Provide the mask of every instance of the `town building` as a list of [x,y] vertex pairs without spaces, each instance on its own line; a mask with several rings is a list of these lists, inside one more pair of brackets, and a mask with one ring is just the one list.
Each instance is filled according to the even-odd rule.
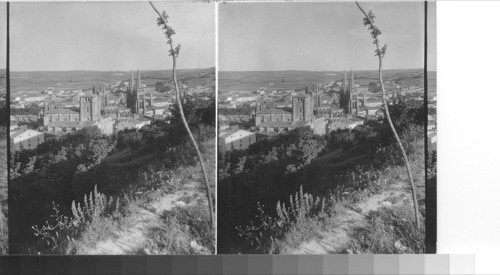
[[313,112],[315,102],[310,94],[306,93],[307,94],[299,94],[292,97],[292,106],[291,110],[287,108],[280,109],[280,108],[265,109],[265,105],[261,102],[257,102],[255,116],[255,125],[260,132],[269,132],[284,133],[299,128],[308,127],[316,134],[321,135],[325,133],[326,129],[326,122],[323,116],[315,116]]
[[144,118],[138,116],[136,117],[122,117],[116,118],[113,127],[114,132],[116,133],[116,132],[128,129],[140,129],[145,126],[150,124],[152,122],[148,119]]
[[28,129],[17,132],[10,132],[10,144],[11,152],[15,152],[23,150],[31,150],[35,149],[44,142],[44,133]]
[[364,121],[360,119],[356,118],[340,117],[339,118],[335,118],[330,120],[327,126],[327,131],[330,132],[338,130],[351,130],[364,123]]
[[224,151],[239,150],[243,150],[248,149],[248,147],[256,142],[256,134],[252,132],[245,130],[234,130],[227,132],[221,132],[219,135],[219,148]]

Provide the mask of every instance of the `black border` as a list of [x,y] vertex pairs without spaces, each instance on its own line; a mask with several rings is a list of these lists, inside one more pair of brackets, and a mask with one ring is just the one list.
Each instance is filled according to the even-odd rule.
[[426,212],[425,229],[425,253],[430,254],[436,253],[437,233],[437,193],[436,182],[432,183],[428,178],[427,168],[429,164],[428,159],[429,150],[428,129],[428,57],[428,1],[424,1],[424,6],[424,108],[426,116],[424,125],[425,129],[425,137],[424,141],[425,155],[425,205]]
[[10,238],[11,226],[9,216],[9,211],[11,203],[10,190],[10,162],[11,158],[10,143],[10,2],[6,1],[6,28],[7,26],[6,35],[6,83],[6,114],[7,125],[6,134],[7,134],[6,138],[8,139],[6,143],[7,155],[7,192],[8,212],[7,219],[8,223],[7,227],[8,231],[8,250],[11,251],[10,246]]

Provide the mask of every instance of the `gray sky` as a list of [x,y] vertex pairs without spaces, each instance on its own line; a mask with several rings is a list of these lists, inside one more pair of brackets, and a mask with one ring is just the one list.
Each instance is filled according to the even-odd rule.
[[[362,23],[363,15],[354,3],[230,3],[219,5],[219,70],[224,71],[309,70],[341,70],[346,69],[369,70],[378,68],[378,61],[374,54],[375,49],[367,29]],[[376,16],[375,22],[382,31],[381,41],[388,44],[388,49],[384,63],[384,69],[423,68],[424,10],[424,2],[395,2],[375,3],[361,3],[365,10],[373,10]],[[435,49],[429,56],[429,70],[435,70]],[[428,25],[435,30],[435,20]],[[430,10],[435,9],[435,5],[431,5]],[[435,44],[430,46],[435,48]]]
[[[20,3],[12,2],[10,11],[11,23],[11,71],[107,70],[154,69],[171,69],[171,59],[168,55],[166,40],[156,22],[157,15],[147,2],[126,2]],[[178,59],[178,68],[203,68],[215,66],[215,12],[213,3],[194,3],[190,1],[181,3],[156,2],[155,4],[159,10],[166,10],[170,16],[169,23],[177,31],[173,41],[182,45],[181,53]]]
[[7,29],[6,10],[6,3],[2,2],[0,2],[0,68],[6,68],[6,33]]

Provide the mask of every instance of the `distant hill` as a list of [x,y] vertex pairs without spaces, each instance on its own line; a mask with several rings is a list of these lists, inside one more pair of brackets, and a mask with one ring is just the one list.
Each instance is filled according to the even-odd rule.
[[[30,90],[43,90],[48,87],[52,87],[60,89],[75,89],[90,88],[95,84],[113,83],[128,80],[130,75],[130,71],[85,71],[46,71],[24,72],[11,72],[11,92]],[[215,68],[204,68],[202,69],[189,69],[177,70],[177,75],[178,79],[189,86],[204,85],[215,86]],[[172,81],[172,74],[171,70],[146,70],[141,72],[141,77],[143,84],[154,86],[158,81]]]
[[0,90],[5,89],[6,83],[6,69],[0,69]]
[[[343,71],[306,71],[291,70],[287,71],[253,71],[239,72],[222,71],[218,72],[219,85],[218,89],[221,94],[236,90],[246,90],[251,91],[263,87],[270,89],[295,89],[300,88],[317,83],[327,83],[342,79],[343,75]],[[423,69],[408,69],[404,70],[384,70],[384,80],[397,80],[404,85],[416,85],[423,86]],[[369,82],[378,80],[378,71],[374,70],[370,71],[353,71],[356,83],[362,86],[367,86]],[[429,91],[435,91],[436,72],[429,72]]]

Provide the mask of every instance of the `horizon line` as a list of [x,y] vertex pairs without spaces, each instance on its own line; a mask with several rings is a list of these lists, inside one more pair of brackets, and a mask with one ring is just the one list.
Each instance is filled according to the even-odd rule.
[[[39,72],[130,72],[130,70],[31,70],[33,71],[25,70],[10,70],[10,72],[18,73]],[[181,68],[183,69],[176,68],[177,71],[184,70],[194,70],[211,69],[215,69],[215,65],[211,67],[187,68]],[[172,71],[171,67],[170,69],[138,69],[141,71]],[[131,69],[133,72],[137,71],[137,67],[136,69]],[[7,69],[5,67],[4,69],[0,69],[1,70]]]
[[[312,70],[292,69],[287,69],[283,70],[219,70],[216,72],[282,72],[293,71],[314,72],[342,72],[343,70]],[[382,71],[397,70],[424,70],[423,66],[422,68],[412,68],[396,69],[390,68],[392,69],[382,69]],[[378,71],[378,69],[367,69],[357,70],[353,69],[352,68],[353,73],[355,71]],[[350,71],[351,69],[346,69],[344,70],[346,71]],[[437,71],[435,70],[427,70],[430,71]]]

